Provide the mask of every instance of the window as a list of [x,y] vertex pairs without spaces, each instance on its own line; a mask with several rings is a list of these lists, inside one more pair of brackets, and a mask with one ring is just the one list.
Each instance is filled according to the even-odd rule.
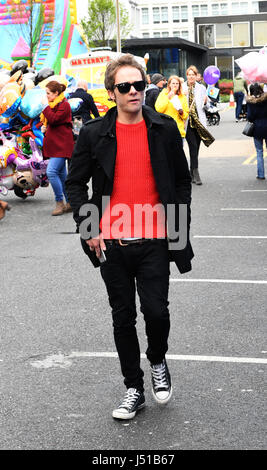
[[232,46],[232,45],[231,24],[224,23],[220,24],[216,24],[216,47],[218,48],[223,47],[227,47]]
[[199,39],[199,43],[204,45],[208,47],[215,47],[214,32],[214,25],[199,25],[199,35],[198,33]]
[[217,61],[216,65],[219,69],[221,73],[221,78],[224,79],[232,79],[232,70],[233,66],[232,57],[230,56],[217,56]]
[[192,12],[193,18],[200,16],[199,13],[199,5],[192,5]]
[[188,22],[188,7],[186,6],[181,6],[181,21],[184,22]]
[[219,14],[219,4],[212,4],[211,7],[212,11],[212,15],[214,16],[218,16]]
[[221,3],[221,15],[228,15],[228,7],[227,3]]
[[239,14],[239,4],[238,2],[234,2],[233,4],[232,2],[232,14]]
[[169,32],[162,32],[162,37],[169,37]]
[[142,23],[143,25],[148,24],[149,24],[149,9],[147,8],[142,8]]
[[168,15],[168,7],[162,7],[161,10],[161,22],[164,23],[168,23],[169,20]]
[[180,32],[178,31],[173,31],[173,37],[180,37]]
[[143,33],[142,36],[144,38],[149,38],[150,37],[149,33]]
[[267,21],[255,21],[254,23],[253,21],[254,38],[253,45],[256,46],[265,46],[263,45],[267,44]]
[[250,46],[249,35],[249,23],[233,23],[232,27],[233,29],[233,46],[240,47]]
[[200,8],[200,16],[208,16],[208,5],[201,5]]
[[180,21],[179,14],[179,7],[175,7],[177,6],[173,7],[172,8],[172,12],[173,22],[178,22]]
[[159,38],[160,36],[160,32],[154,32],[153,35],[154,38]]
[[257,2],[252,2],[252,12],[255,13],[259,13],[259,3]]
[[160,23],[160,10],[157,6],[156,8],[153,8],[153,22],[154,24],[159,23]]
[[240,2],[240,14],[247,14],[248,12],[248,2]]
[[189,37],[189,32],[186,30],[180,32],[180,37],[184,39],[188,39]]

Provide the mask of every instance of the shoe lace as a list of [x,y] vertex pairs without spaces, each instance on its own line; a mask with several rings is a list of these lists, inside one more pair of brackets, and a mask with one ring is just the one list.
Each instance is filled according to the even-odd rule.
[[168,388],[169,385],[168,384],[166,372],[166,368],[164,363],[160,363],[162,364],[152,366],[152,370],[151,368],[152,373],[152,377],[154,382],[154,387],[158,389],[161,388]]
[[123,400],[123,401],[119,407],[120,408],[124,408],[129,409],[134,405],[135,401],[139,398],[140,394],[137,389],[131,388],[129,389],[128,389]]

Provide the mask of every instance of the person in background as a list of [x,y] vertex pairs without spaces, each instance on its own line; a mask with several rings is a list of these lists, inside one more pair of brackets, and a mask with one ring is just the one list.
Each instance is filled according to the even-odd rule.
[[242,110],[242,106],[245,95],[248,93],[248,89],[247,84],[244,78],[242,78],[240,74],[239,72],[235,78],[234,77],[233,83],[234,99],[236,103],[235,115],[236,121],[237,122],[239,122],[240,118],[240,114]]
[[175,120],[179,130],[181,136],[184,140],[186,134],[185,127],[185,121],[187,120],[189,113],[189,109],[187,100],[186,96],[182,93],[182,85],[180,80],[178,76],[172,75],[169,79],[167,85],[167,89],[163,89],[160,93],[155,104],[156,111],[166,114],[170,116]]
[[[47,168],[47,176],[54,192],[56,202],[56,206],[52,213],[53,217],[61,215],[65,212],[72,212],[65,189],[65,180],[67,175],[66,164],[66,160],[71,158],[74,146],[74,141],[72,129],[72,114],[70,105],[66,99],[64,93],[66,86],[54,80],[47,83],[46,90],[47,100],[42,102],[46,105],[40,117],[41,122],[43,123],[42,130],[44,132],[43,151],[44,158],[49,160]],[[65,196],[66,204],[65,206],[63,198]]]
[[155,104],[157,99],[160,92],[166,84],[166,80],[163,75],[159,74],[160,73],[156,73],[152,75],[151,79],[151,83],[148,87],[145,94],[145,104],[155,110]]
[[150,74],[147,74],[146,77],[147,84],[150,85],[151,83],[151,79]]
[[207,124],[206,119],[205,109],[208,109],[208,98],[206,92],[206,88],[201,84],[197,83],[197,78],[198,70],[193,64],[186,70],[187,80],[184,85],[185,89],[187,89],[187,96],[189,107],[189,116],[186,134],[186,139],[188,144],[190,156],[190,169],[192,180],[192,182],[198,185],[203,185],[199,174],[198,165],[198,158],[201,139],[205,145],[208,146],[215,140],[206,128]]
[[11,206],[5,201],[0,200],[0,220],[4,218],[5,216],[5,212],[11,210]]
[[82,99],[82,103],[79,109],[74,113],[73,112],[73,117],[80,116],[82,120],[83,125],[84,124],[91,119],[92,119],[91,115],[92,115],[96,118],[99,117],[99,113],[92,96],[87,92],[88,88],[88,83],[84,80],[79,80],[77,84],[77,88],[76,91],[70,94],[70,98],[78,98]]
[[250,96],[247,97],[247,115],[248,121],[254,123],[254,133],[253,137],[257,155],[257,179],[264,180],[265,178],[265,172],[263,154],[263,142],[264,140],[267,147],[267,93],[265,93],[259,83],[255,83],[250,86]]
[[198,72],[197,75],[196,82],[203,85],[206,89],[206,85],[204,80],[201,74],[201,73]]

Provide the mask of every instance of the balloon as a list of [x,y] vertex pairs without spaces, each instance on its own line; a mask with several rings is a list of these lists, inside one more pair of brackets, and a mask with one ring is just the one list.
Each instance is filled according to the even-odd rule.
[[53,69],[48,67],[40,70],[37,74],[35,80],[35,85],[40,84],[38,83],[49,77],[55,74]]
[[235,61],[243,72],[245,78],[251,82],[257,82],[255,81],[263,82],[267,82],[267,54],[263,54],[258,52],[251,52],[235,60]]
[[68,98],[69,105],[70,103],[71,111],[73,112],[77,112],[79,109],[83,101],[82,99],[78,98],[70,98],[69,100]]
[[28,89],[25,94],[21,101],[20,108],[23,113],[27,116],[33,119],[38,116],[43,111],[44,107],[42,103],[42,97],[46,96],[46,94],[45,90],[38,88],[34,88],[32,89]]
[[220,76],[220,70],[215,66],[209,66],[204,70],[203,77],[205,82],[209,85],[213,85],[219,80]]
[[23,74],[24,73],[27,71],[28,66],[28,62],[26,60],[22,59],[15,62],[15,63],[12,67],[11,72],[11,76],[19,70],[21,70]]
[[45,88],[48,82],[49,83],[51,81],[56,81],[60,83],[65,85],[66,87],[68,86],[68,82],[66,78],[64,76],[60,75],[54,75],[45,79],[38,83],[38,87],[43,88]]

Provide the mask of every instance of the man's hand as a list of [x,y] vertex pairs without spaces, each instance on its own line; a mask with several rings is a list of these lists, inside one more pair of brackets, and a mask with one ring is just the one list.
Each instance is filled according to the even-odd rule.
[[101,248],[104,252],[106,250],[106,246],[104,242],[103,235],[101,232],[98,237],[90,239],[91,240],[86,240],[86,242],[88,245],[91,251],[95,251],[97,258],[100,258],[101,254]]

